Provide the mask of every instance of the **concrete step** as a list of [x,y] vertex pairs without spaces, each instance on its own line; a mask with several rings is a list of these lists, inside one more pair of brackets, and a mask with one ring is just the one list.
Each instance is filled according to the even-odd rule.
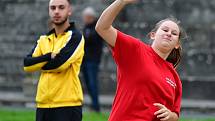
[[[23,93],[19,92],[6,92],[0,91],[0,105],[13,106],[19,106],[32,107],[32,108],[35,106],[34,97],[25,96]],[[215,100],[200,100],[186,99],[182,99],[182,110],[190,110],[207,111],[215,111]],[[114,96],[112,95],[100,95],[99,99],[101,103],[101,106],[105,108],[111,108],[112,103]],[[84,105],[89,105],[91,104],[91,100],[89,96],[90,95],[86,95],[88,94],[84,95]]]

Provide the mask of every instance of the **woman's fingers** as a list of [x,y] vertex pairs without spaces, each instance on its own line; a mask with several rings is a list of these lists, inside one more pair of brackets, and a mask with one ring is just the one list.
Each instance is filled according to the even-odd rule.
[[159,108],[159,109],[166,108],[165,106],[159,103],[154,103],[153,105]]
[[160,119],[162,121],[166,121],[170,119],[170,116],[169,115],[165,117]]
[[167,112],[163,112],[165,113],[160,113],[162,114],[157,115],[157,118],[164,118],[168,116],[170,114]]
[[153,114],[156,115],[161,114],[166,112],[166,109],[161,109],[157,111]]
[[160,119],[161,121],[165,121],[169,120],[171,113],[172,112],[168,109],[162,104],[158,103],[156,103],[152,104],[160,109],[153,114],[157,116],[156,117]]

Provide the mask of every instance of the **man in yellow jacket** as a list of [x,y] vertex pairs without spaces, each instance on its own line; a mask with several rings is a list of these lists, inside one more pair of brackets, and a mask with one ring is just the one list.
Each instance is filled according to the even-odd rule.
[[75,27],[74,23],[69,23],[69,16],[72,14],[70,0],[50,0],[49,5],[49,13],[53,28],[48,34],[40,36],[35,46],[30,54],[25,57],[24,62],[24,70],[27,72],[41,71],[40,79],[39,79],[36,98],[36,104],[37,108],[36,115],[36,121],[82,121],[82,107],[83,95],[81,86],[80,81],[78,75],[79,75],[80,67],[84,53],[84,39],[81,33]]

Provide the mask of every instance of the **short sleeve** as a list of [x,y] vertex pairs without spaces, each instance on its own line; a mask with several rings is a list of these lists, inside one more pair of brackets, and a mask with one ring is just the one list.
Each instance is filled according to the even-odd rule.
[[180,114],[181,105],[182,91],[182,85],[180,80],[178,81],[180,81],[177,85],[178,88],[175,98],[174,106],[172,111],[176,113],[178,116],[179,118]]
[[128,61],[133,57],[134,57],[140,53],[139,51],[140,45],[141,40],[140,42],[140,40],[129,35],[123,33],[119,31],[117,31],[117,36],[115,45],[112,49],[112,53],[113,57],[116,62],[117,63],[122,60],[124,61]]

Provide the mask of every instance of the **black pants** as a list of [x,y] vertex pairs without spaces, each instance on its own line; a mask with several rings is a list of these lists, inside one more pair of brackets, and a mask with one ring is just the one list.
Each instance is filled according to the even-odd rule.
[[36,113],[36,121],[82,121],[82,106],[76,106],[72,107],[68,107],[52,108],[37,108]]

